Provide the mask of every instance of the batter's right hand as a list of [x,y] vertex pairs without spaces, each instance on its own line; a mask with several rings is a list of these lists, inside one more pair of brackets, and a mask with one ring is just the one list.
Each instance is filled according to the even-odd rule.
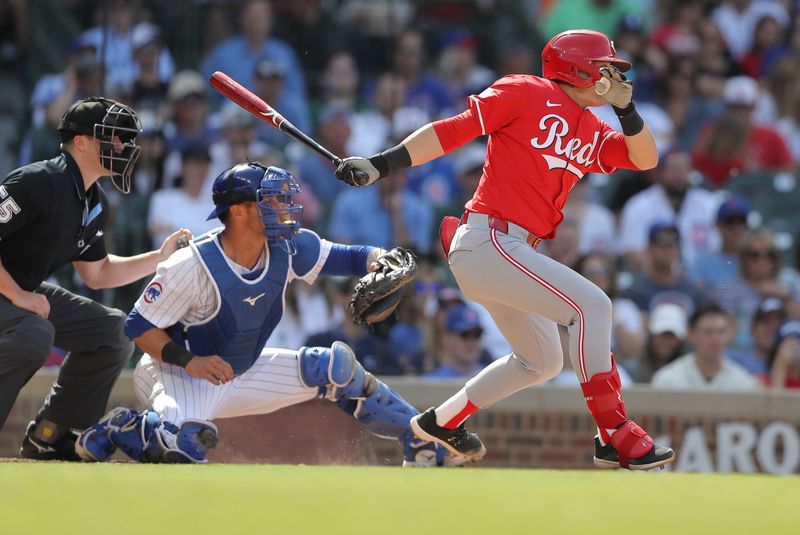
[[45,319],[48,318],[50,310],[50,305],[46,296],[44,295],[26,291],[23,290],[18,294],[11,301],[14,305],[25,310],[27,310]]
[[361,187],[367,186],[375,182],[380,178],[380,173],[367,158],[359,157],[350,157],[343,160],[336,170],[334,176],[352,186]]
[[215,385],[225,384],[233,379],[233,370],[229,363],[220,357],[215,355],[210,356],[194,356],[185,367],[186,371],[190,376],[207,380]]

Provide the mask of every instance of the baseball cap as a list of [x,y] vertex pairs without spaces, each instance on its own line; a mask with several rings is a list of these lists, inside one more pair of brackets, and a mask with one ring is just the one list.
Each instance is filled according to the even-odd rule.
[[652,335],[656,335],[670,332],[680,339],[683,339],[686,335],[688,318],[685,310],[679,305],[672,303],[662,303],[655,306],[650,316],[649,327],[649,331]]
[[269,59],[263,59],[258,61],[255,67],[255,75],[262,78],[274,78],[279,77],[281,78],[285,76],[285,68],[281,62]]
[[680,239],[680,234],[679,230],[674,222],[660,221],[652,224],[648,232],[648,241],[653,242],[657,235],[663,232],[670,232],[676,234]]
[[223,108],[221,112],[221,123],[223,128],[243,128],[253,126],[255,126],[257,119],[245,110],[237,105],[231,103]]
[[133,50],[136,51],[149,45],[160,44],[161,38],[161,31],[156,25],[147,22],[143,22],[136,25],[131,32],[131,41]]
[[731,196],[720,205],[717,215],[717,221],[722,221],[737,218],[744,218],[746,219],[750,211],[750,203],[744,198],[737,196]]
[[447,286],[440,289],[437,294],[437,299],[440,304],[457,302],[458,303],[463,303],[464,301],[462,294],[457,288]]
[[800,338],[800,322],[795,320],[789,320],[781,324],[776,332],[775,345],[779,345],[788,338]]
[[747,76],[734,76],[726,80],[723,91],[723,100],[727,105],[753,107],[757,104],[760,97],[760,89],[757,82],[753,79]]
[[332,103],[327,105],[320,111],[317,122],[319,124],[325,124],[335,119],[343,118],[348,120],[350,116],[350,109],[343,104]]
[[108,106],[96,97],[91,97],[76,102],[64,113],[57,128],[62,142],[70,141],[75,135],[83,135],[94,136],[94,125],[102,123],[107,114]]
[[774,297],[770,297],[763,300],[759,305],[754,314],[753,319],[754,323],[764,318],[767,314],[774,313],[786,314],[784,302],[780,298]]
[[202,160],[208,162],[211,160],[210,153],[205,145],[197,144],[190,144],[181,150],[181,159],[183,163],[190,160],[195,161]]
[[202,77],[198,72],[190,70],[189,69],[176,73],[169,85],[167,96],[170,101],[178,101],[192,94],[202,95],[206,95],[206,85]]
[[445,327],[447,331],[461,333],[475,329],[482,329],[478,313],[467,305],[457,305],[448,310],[445,322]]
[[486,156],[486,144],[479,142],[473,142],[464,146],[453,154],[454,163],[457,173],[461,175],[483,167]]

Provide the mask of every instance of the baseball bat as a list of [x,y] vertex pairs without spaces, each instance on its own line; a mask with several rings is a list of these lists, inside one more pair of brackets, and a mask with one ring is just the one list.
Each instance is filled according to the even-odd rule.
[[[294,139],[310,148],[329,160],[338,167],[343,160],[300,130],[262,99],[243,86],[226,74],[220,71],[216,71],[211,75],[210,82],[211,87],[229,99],[254,116],[280,130]],[[362,171],[354,169],[354,180],[361,186],[366,185],[369,179],[368,175]]]

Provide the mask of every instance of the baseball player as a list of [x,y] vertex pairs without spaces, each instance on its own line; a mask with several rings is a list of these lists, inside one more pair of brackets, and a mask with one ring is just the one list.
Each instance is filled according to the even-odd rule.
[[[479,94],[468,97],[468,109],[459,115],[425,125],[395,147],[369,158],[348,157],[337,170],[337,177],[355,186],[358,175],[368,175],[368,185],[397,168],[422,164],[482,135],[490,136],[481,180],[460,221],[446,218],[440,232],[451,268],[464,294],[488,309],[514,352],[493,362],[446,402],[411,420],[416,436],[438,443],[464,456],[481,455],[486,450],[477,436],[464,430],[463,422],[469,415],[529,386],[541,383],[557,375],[563,365],[557,325],[567,325],[570,333],[570,356],[589,409],[597,424],[599,434],[595,439],[595,465],[603,467],[625,467],[642,470],[662,466],[675,460],[672,449],[657,446],[644,430],[628,418],[620,392],[619,374],[610,351],[611,303],[603,291],[572,270],[536,252],[542,240],[553,238],[563,218],[562,210],[571,189],[587,172],[612,173],[618,168],[647,169],[656,166],[658,157],[653,136],[632,103],[632,86],[622,73],[632,66],[616,56],[613,44],[605,34],[589,30],[574,30],[555,35],[542,51],[543,77],[509,74]],[[610,103],[620,120],[622,133],[615,132],[587,108]]]
[[109,215],[108,199],[98,180],[110,174],[113,184],[124,193],[129,193],[131,174],[140,150],[135,140],[142,128],[137,115],[132,108],[108,98],[93,97],[77,101],[65,111],[58,125],[62,152],[52,159],[36,162],[12,171],[0,183],[0,369],[0,429],[22,387],[46,360],[53,344],[70,352],[50,393],[35,420],[30,423],[20,450],[23,458],[77,460],[73,446],[77,435],[72,429],[85,429],[104,414],[110,390],[134,349],[123,333],[124,313],[45,282],[57,270],[71,262],[81,279],[91,288],[110,288],[126,285],[153,273],[157,263],[175,251],[178,238],[188,232],[181,230],[166,238],[160,249],[132,257],[121,257],[107,253],[103,236]]
[[296,278],[311,284],[320,275],[366,275],[383,249],[358,245],[343,245],[320,239],[314,232],[298,228],[302,206],[295,201],[300,187],[292,174],[282,169],[249,162],[232,167],[217,177],[213,185],[214,210],[209,218],[219,218],[223,226],[201,236],[158,266],[157,272],[136,303],[125,324],[125,332],[145,353],[135,370],[134,381],[138,398],[150,409],[142,412],[118,407],[80,436],[75,449],[85,461],[104,461],[119,447],[134,460],[153,462],[205,462],[208,449],[216,445],[218,434],[213,419],[267,413],[323,395],[379,436],[398,439],[403,445],[405,466],[457,464],[464,458],[451,456],[431,442],[415,439],[408,421],[419,412],[386,385],[365,370],[345,343],[335,341],[331,347],[304,347],[299,350],[264,348],[265,342],[283,315],[285,287]]

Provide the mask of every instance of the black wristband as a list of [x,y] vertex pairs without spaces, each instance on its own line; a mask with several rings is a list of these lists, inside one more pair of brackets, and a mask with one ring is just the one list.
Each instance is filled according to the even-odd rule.
[[370,163],[378,170],[380,179],[386,176],[392,171],[403,168],[410,167],[412,163],[409,153],[405,146],[401,143],[387,150],[377,154],[369,158]]
[[644,122],[635,107],[632,100],[629,105],[624,108],[619,108],[612,105],[613,109],[617,115],[624,135],[627,136],[633,136],[641,132],[644,127]]
[[185,368],[188,363],[194,356],[193,354],[183,347],[174,342],[170,341],[162,347],[161,356],[161,360],[164,362]]

